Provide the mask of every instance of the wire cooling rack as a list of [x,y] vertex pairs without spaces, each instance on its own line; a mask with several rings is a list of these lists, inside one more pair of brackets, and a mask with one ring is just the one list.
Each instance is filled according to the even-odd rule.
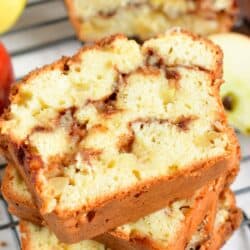
[[[82,45],[76,38],[73,30],[68,21],[67,15],[61,0],[29,0],[24,13],[16,26],[9,32],[0,38],[10,52],[12,58],[17,80],[21,79],[26,73],[33,69],[35,64],[37,68],[45,63],[49,63],[65,54],[69,55]],[[241,162],[241,171],[237,181],[233,186],[234,191],[238,202],[243,211],[244,218],[241,227],[244,235],[244,239],[248,241],[248,245],[243,247],[237,244],[237,249],[250,249],[250,211],[248,211],[250,203],[250,139],[241,135],[237,132],[241,144],[243,155]],[[0,192],[0,249],[9,250],[20,249],[20,242],[18,230],[18,219],[13,216],[9,213],[7,204]],[[245,20],[240,20],[235,28],[235,31],[250,34],[250,24]],[[1,176],[6,165],[3,162],[0,166],[0,183],[1,181]]]

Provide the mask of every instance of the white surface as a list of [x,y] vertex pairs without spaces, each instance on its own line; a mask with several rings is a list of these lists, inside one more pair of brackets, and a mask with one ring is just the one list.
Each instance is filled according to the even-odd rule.
[[[65,55],[71,55],[82,45],[74,37],[74,32],[70,24],[66,19],[66,13],[62,1],[56,0],[50,0],[45,3],[36,5],[29,6],[25,11],[14,30],[24,29],[19,32],[12,32],[0,38],[8,48],[11,53],[19,53],[21,49],[26,49],[39,46],[59,40],[60,42],[46,47],[46,48],[34,49],[30,52],[13,56],[13,62],[16,78],[20,78],[35,68],[51,62]],[[224,247],[223,250],[250,250],[250,231],[246,226],[239,229]],[[233,185],[234,190],[250,185],[250,160],[242,164],[240,173],[236,181]],[[14,240],[13,232],[9,230],[0,231],[0,250],[13,250],[17,249],[16,243]],[[237,196],[238,205],[250,216],[250,193]],[[243,157],[244,156],[250,155],[250,137],[248,138],[241,135],[239,136],[241,144]],[[3,208],[3,205],[0,201],[0,225],[9,221],[9,219]],[[52,21],[55,20],[60,20],[48,25],[35,28],[25,29],[25,27],[36,25],[45,22]],[[7,245],[1,247],[1,241],[5,241]],[[42,0],[33,0],[32,2],[42,2]],[[62,38],[68,38],[65,40]]]

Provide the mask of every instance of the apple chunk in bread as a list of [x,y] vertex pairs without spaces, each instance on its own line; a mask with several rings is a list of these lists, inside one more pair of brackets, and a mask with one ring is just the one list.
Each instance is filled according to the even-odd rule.
[[250,38],[244,35],[233,33],[227,33],[221,34],[213,35],[209,38],[222,48],[224,55],[224,76],[225,84],[222,85],[221,90],[221,94],[224,106],[227,112],[230,123],[244,133],[250,135],[250,117],[249,113],[250,107],[250,44]]

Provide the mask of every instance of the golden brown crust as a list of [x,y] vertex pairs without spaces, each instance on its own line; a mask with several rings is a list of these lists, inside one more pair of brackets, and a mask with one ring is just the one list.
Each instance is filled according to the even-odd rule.
[[[218,88],[220,87],[220,86],[223,82],[223,80],[221,79],[223,75],[223,52],[219,46],[215,44],[210,40],[197,34],[192,33],[191,31],[185,30],[181,28],[173,28],[169,30],[166,32],[171,32],[171,34],[175,34],[182,33],[188,35],[193,41],[197,41],[201,40],[207,47],[213,48],[213,52],[216,59],[215,58],[214,65],[214,69],[213,71],[209,71],[209,73],[211,73],[214,86]],[[208,71],[198,65],[192,65],[192,67],[196,67],[202,70]],[[163,35],[158,35],[158,37],[161,37],[165,35]]]
[[80,21],[78,17],[77,17],[75,13],[76,13],[75,8],[74,10],[74,5],[72,0],[64,0],[66,7],[68,11],[68,14],[70,21],[71,22],[74,29],[78,38],[83,41],[85,41],[80,37],[81,31],[80,33],[81,25],[81,19]]
[[27,250],[32,250],[31,239],[30,230],[29,232],[28,226],[27,226],[25,221],[21,221],[19,225],[21,234],[21,241],[22,249]]
[[[240,210],[235,207],[230,210],[230,215],[228,220],[224,223],[211,234],[212,225],[211,220],[212,222],[215,213],[211,210],[208,214],[206,221],[204,221],[205,230],[208,238],[210,238],[204,242],[200,242],[199,249],[204,250],[219,250],[225,242],[231,235],[239,226],[241,222],[242,218],[242,214]],[[141,247],[137,243],[136,248],[133,247],[132,242],[129,246],[126,239],[124,240],[119,236],[114,243],[114,248],[111,250],[145,250],[149,249],[152,250],[156,250],[159,248],[148,248],[147,243],[143,238]],[[32,250],[32,232],[30,232],[27,222],[21,220],[20,225],[20,229],[22,237],[21,236],[22,249],[27,250]],[[112,236],[106,241],[109,241],[109,245],[111,244],[110,241],[112,242],[114,240]],[[117,243],[120,246],[117,249]],[[179,245],[177,240],[176,245]],[[178,249],[180,248],[172,248],[174,249]],[[180,249],[184,249],[183,247]]]
[[[75,54],[71,57],[64,56],[60,59],[52,63],[36,69],[32,71],[23,78],[18,82],[12,84],[10,96],[10,102],[14,101],[15,97],[22,85],[29,81],[46,72],[52,70],[58,69],[63,70],[72,64],[81,60],[80,57],[83,52],[90,50],[101,49],[112,45],[113,42],[117,39],[127,39],[127,37],[122,34],[115,34],[96,41],[94,43],[85,45]],[[192,68],[197,68],[208,72],[212,75],[213,83],[218,89],[223,82],[222,77],[223,66],[222,68],[223,60],[223,53],[219,46],[215,44],[210,40],[197,34],[195,34],[190,31],[180,28],[173,28],[166,31],[172,35],[185,34],[194,41],[199,41],[204,44],[211,50],[214,55],[214,64],[212,69],[210,70],[205,69],[198,65],[180,65],[176,64],[172,65],[167,65],[168,68],[179,66],[183,67]],[[4,113],[1,117],[0,122],[9,115],[9,111],[7,108]],[[164,34],[156,36],[159,37],[164,37]],[[69,0],[65,0],[65,1],[73,2]]]
[[[222,203],[224,199],[229,204],[227,208],[229,215],[226,221],[219,225],[219,227],[214,227],[214,219],[216,214],[217,206],[217,201],[219,196],[216,193],[216,197],[213,198],[213,205],[211,202],[207,216],[203,219],[201,228],[197,230],[202,230],[202,237],[199,242],[196,243],[199,244],[191,247],[198,248],[202,250],[219,250],[225,242],[231,235],[239,226],[241,222],[242,218],[242,214],[240,210],[236,207],[235,202],[235,198],[233,194],[230,190],[226,189],[222,191],[219,201]],[[152,246],[147,238],[142,238],[135,242],[133,240],[129,241],[130,239],[125,237],[117,232],[116,239],[111,233],[107,233],[105,237],[107,245],[105,246],[113,246],[112,250],[154,250],[165,249],[156,246]],[[21,239],[22,243],[22,249],[28,250],[32,250],[32,241],[34,244],[34,239],[32,239],[32,233],[29,228],[28,222],[24,221],[20,221],[20,230],[22,235]],[[178,238],[173,246],[167,249],[171,249],[180,250],[185,248],[185,244],[183,246],[177,242],[182,240]]]
[[10,203],[8,201],[8,210],[10,213],[23,220],[29,221],[35,224],[40,226],[45,225],[44,221],[42,221],[42,219],[40,215],[37,211],[38,210],[33,210],[27,207],[23,207],[19,205]]
[[219,250],[224,244],[231,236],[236,229],[240,226],[242,219],[242,213],[240,209],[238,208],[234,208],[236,209],[231,210],[229,219],[227,220],[225,224],[224,223],[214,235],[213,233],[213,240],[210,240],[203,245],[205,246],[202,246],[201,250]]
[[226,191],[222,193],[222,199],[226,197],[227,201],[228,199],[232,205],[229,209],[229,216],[225,222],[217,228],[214,228],[213,232],[212,237],[202,244],[201,248],[199,249],[204,250],[219,250],[230,237],[233,233],[240,225],[242,221],[242,211],[238,208],[236,207],[235,198],[235,197],[231,190],[226,190]]

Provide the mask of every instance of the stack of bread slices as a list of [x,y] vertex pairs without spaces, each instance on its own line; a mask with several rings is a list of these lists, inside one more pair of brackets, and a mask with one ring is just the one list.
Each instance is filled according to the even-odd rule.
[[228,125],[219,94],[220,86],[222,82],[222,68],[223,58],[221,50],[210,41],[180,29],[172,29],[159,37],[145,41],[142,45],[121,35],[112,36],[82,48],[77,54],[70,58],[64,58],[52,64],[32,72],[12,88],[9,107],[2,116],[0,122],[0,148],[8,163],[2,187],[3,194],[8,202],[10,212],[22,219],[20,225],[23,250],[92,250],[96,249],[129,250],[219,249],[241,222],[241,212],[236,206],[233,193],[228,189],[238,171],[240,154],[239,145],[234,132]]

